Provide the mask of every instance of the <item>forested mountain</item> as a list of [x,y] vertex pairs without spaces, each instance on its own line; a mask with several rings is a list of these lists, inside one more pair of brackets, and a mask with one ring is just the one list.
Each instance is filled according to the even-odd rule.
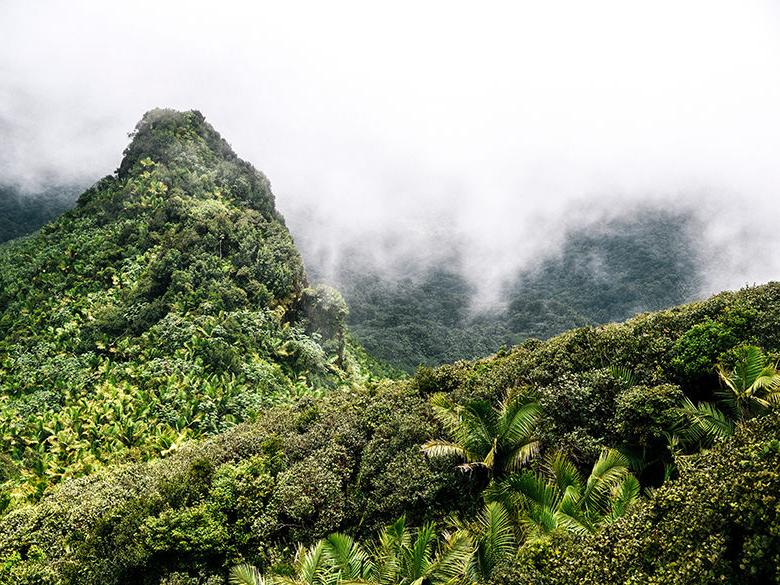
[[[32,236],[0,245],[0,494],[0,583],[31,585],[43,583],[185,585],[249,584],[364,585],[569,584],[760,584],[780,582],[780,370],[780,283],[722,293],[708,300],[637,316],[625,322],[575,328],[547,340],[531,339],[484,359],[418,369],[413,377],[389,379],[346,331],[347,305],[335,289],[311,286],[265,176],[240,159],[199,113],[156,109],[142,117],[118,170],[82,194],[76,207]],[[662,290],[633,284],[645,267],[661,275],[686,236],[656,245],[655,240],[682,219],[663,215],[640,229],[616,223],[602,234],[578,236],[576,249],[598,259],[582,273],[566,252],[526,275],[523,288],[549,270],[573,287],[587,287],[594,263],[608,276],[595,296],[625,300],[618,310],[633,310]],[[610,303],[600,305],[571,296],[564,300],[579,314],[588,306],[593,319],[614,317]],[[680,253],[676,270],[657,286],[670,289],[696,272]],[[441,300],[451,305],[442,327],[457,326],[464,297],[454,294]],[[655,246],[627,256],[625,233],[639,233]],[[509,306],[519,316],[507,329],[527,321],[525,306]],[[432,281],[461,286],[444,271]],[[541,303],[550,288],[531,286]]]
[[[0,520],[0,573],[8,583],[223,583],[231,570],[238,583],[278,582],[320,583],[353,581],[355,571],[366,570],[359,583],[412,583],[416,575],[431,583],[661,583],[682,584],[778,582],[780,513],[774,501],[780,490],[780,419],[774,411],[730,422],[736,413],[707,419],[703,402],[685,419],[685,396],[711,400],[717,397],[716,362],[735,363],[741,342],[750,341],[776,353],[779,349],[780,285],[719,295],[706,302],[639,317],[624,324],[574,330],[545,342],[530,341],[496,358],[421,371],[411,380],[382,383],[303,399],[293,407],[277,407],[264,412],[256,423],[241,425],[204,442],[191,443],[155,462],[114,467],[94,477],[68,481],[46,493],[37,505],[16,508]],[[477,419],[533,399],[535,416],[514,410],[530,427],[521,426],[535,444],[526,467],[535,471],[505,472],[482,463],[463,473],[457,449],[441,457],[426,456],[420,447],[431,440],[468,441],[448,420],[439,395]],[[372,577],[368,542],[385,525],[382,541],[400,556],[390,578]],[[554,463],[567,496],[563,499],[541,485],[546,460]],[[579,507],[577,487],[609,499],[589,512]],[[419,569],[400,563],[407,553],[418,543]],[[519,490],[504,504],[498,488]],[[722,423],[721,434],[698,425],[705,422]],[[481,459],[475,442],[464,456]],[[641,495],[636,478],[649,490]]]
[[[629,216],[619,217],[596,225],[576,226],[567,231],[561,250],[544,256],[509,279],[500,296],[506,303],[489,310],[474,311],[476,288],[461,272],[457,245],[448,261],[430,266],[412,258],[397,262],[408,267],[406,271],[379,269],[372,257],[361,252],[361,245],[347,246],[339,251],[336,269],[327,277],[344,295],[350,307],[349,325],[354,335],[373,355],[404,370],[413,371],[419,364],[433,365],[490,355],[502,345],[511,345],[532,337],[544,339],[574,327],[620,321],[640,312],[656,310],[693,300],[700,290],[702,264],[694,236],[695,218],[688,214],[650,208]],[[319,272],[316,262],[312,270]]]
[[188,438],[217,433],[276,402],[350,381],[361,370],[348,347],[344,325],[347,308],[337,291],[309,288],[301,259],[276,208],[267,178],[237,156],[199,113],[158,110],[147,113],[137,127],[116,175],[105,177],[80,196],[76,207],[32,236],[0,246],[0,438],[4,455],[0,468],[3,484],[2,507],[37,497],[52,483],[88,472],[109,461],[143,460],[174,449]]

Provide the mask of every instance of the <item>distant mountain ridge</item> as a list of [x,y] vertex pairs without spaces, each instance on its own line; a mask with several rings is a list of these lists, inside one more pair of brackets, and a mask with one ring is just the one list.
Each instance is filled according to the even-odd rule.
[[81,190],[78,186],[58,185],[35,190],[24,189],[16,185],[0,184],[0,244],[6,241],[23,236],[36,230],[49,221],[73,207]]
[[[434,365],[484,356],[497,351],[501,345],[512,345],[529,338],[547,338],[572,328],[623,320],[637,313],[656,310],[694,300],[700,293],[703,269],[695,233],[697,222],[690,214],[651,208],[638,214],[616,218],[596,226],[576,227],[567,232],[560,251],[539,258],[537,263],[520,271],[507,281],[503,295],[507,306],[475,314],[471,310],[476,289],[460,270],[458,252],[453,252],[450,262],[423,268],[402,277],[376,267],[369,256],[362,255],[359,249],[345,248],[339,252],[333,282],[343,293],[350,307],[349,325],[355,336],[375,356],[407,371],[413,371],[419,364]],[[414,258],[408,258],[408,266],[416,265]]]

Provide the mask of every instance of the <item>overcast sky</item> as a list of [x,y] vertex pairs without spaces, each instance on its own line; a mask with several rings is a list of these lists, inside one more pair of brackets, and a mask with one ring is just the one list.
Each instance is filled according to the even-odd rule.
[[465,267],[475,280],[488,282],[558,244],[566,222],[594,221],[602,213],[621,213],[647,203],[694,208],[709,218],[700,238],[718,259],[707,285],[712,290],[778,278],[780,241],[776,225],[780,191],[780,3],[769,0],[504,2],[236,2],[154,1],[112,2],[0,0],[0,181],[28,183],[95,179],[117,168],[128,134],[144,111],[156,106],[200,109],[240,154],[270,176],[279,205],[299,239],[327,250],[345,239],[400,231],[411,249],[429,248],[431,234],[453,231],[469,242]]

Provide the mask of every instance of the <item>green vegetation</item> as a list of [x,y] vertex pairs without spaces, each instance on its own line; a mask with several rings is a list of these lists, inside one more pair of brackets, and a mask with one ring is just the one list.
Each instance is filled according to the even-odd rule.
[[768,364],[765,356],[759,347],[751,346],[742,346],[735,350],[736,360],[733,370],[729,371],[720,363],[716,367],[723,389],[719,394],[720,400],[728,409],[738,417],[743,419],[753,414],[767,410],[773,405],[780,403],[780,375],[775,365]]
[[562,529],[582,534],[594,532],[600,524],[614,521],[623,516],[630,506],[635,503],[639,495],[640,487],[638,480],[629,472],[629,459],[617,451],[605,449],[594,464],[589,477],[585,480],[575,464],[565,455],[558,453],[549,455],[541,472],[524,472],[513,475],[490,487],[487,492],[487,499],[504,503],[520,519],[525,537],[529,542],[541,539]]
[[80,197],[77,207],[34,235],[0,246],[0,426],[2,506],[38,497],[54,482],[88,473],[108,462],[144,460],[170,452],[188,439],[218,433],[272,404],[359,379],[362,361],[349,352],[344,326],[347,308],[337,292],[308,288],[300,257],[277,211],[267,178],[239,159],[200,114],[158,110],[148,113],[139,124],[116,176],[105,177]]
[[432,457],[456,456],[466,462],[459,467],[468,471],[483,469],[491,476],[504,474],[518,469],[536,455],[540,444],[532,436],[539,416],[539,405],[534,402],[526,402],[518,395],[510,395],[495,409],[488,400],[473,401],[461,406],[452,404],[445,394],[436,394],[431,400],[434,415],[441,425],[455,440],[429,440],[422,447],[424,452]]
[[[448,535],[463,529],[473,543],[470,559],[494,582],[571,582],[568,575],[581,575],[584,583],[622,583],[624,575],[636,574],[635,582],[651,582],[659,574],[669,583],[773,582],[776,572],[778,516],[771,502],[780,485],[779,420],[775,411],[738,423],[736,435],[719,441],[712,450],[686,455],[670,451],[665,435],[677,419],[682,395],[702,388],[686,386],[686,374],[673,366],[680,339],[705,319],[722,324],[737,309],[764,316],[744,326],[745,339],[774,353],[780,348],[779,328],[772,321],[780,312],[780,284],[723,294],[705,302],[636,318],[624,324],[574,330],[545,342],[531,341],[492,359],[422,370],[411,380],[368,384],[301,399],[294,407],[280,405],[263,412],[254,423],[237,426],[206,441],[186,444],[158,461],[114,467],[47,491],[36,505],[15,508],[0,521],[0,565],[8,582],[149,583],[223,583],[232,567],[249,562],[265,575],[296,576],[295,549],[299,543],[308,548],[337,531],[359,542],[373,542],[378,531],[404,516],[408,526],[424,527],[434,521],[441,527],[430,559],[446,549]],[[519,494],[512,497],[514,509],[527,511],[526,521],[514,520],[502,502],[492,500],[484,477],[458,471],[459,458],[426,458],[420,447],[434,437],[456,438],[436,419],[430,396],[443,391],[454,406],[488,400],[498,414],[509,390],[534,387],[541,409],[536,427],[540,454],[523,473],[541,479],[539,487],[548,486],[550,458],[570,476],[569,503],[562,505],[553,490],[544,512]],[[586,504],[587,486],[597,481],[604,447],[643,449],[647,464],[636,476],[646,487],[663,482],[663,463],[677,463],[675,475],[636,503],[624,460],[611,453],[608,468],[618,472],[603,485],[620,486],[618,491],[591,489],[590,494],[610,494],[597,505]],[[542,517],[558,513],[559,528],[543,539],[531,538],[529,517]],[[630,366],[637,383],[631,387],[612,373],[614,366]],[[561,513],[567,510],[589,531],[569,531]],[[713,399],[720,388],[714,367],[708,392]],[[631,407],[645,391],[649,399],[639,411]],[[727,348],[719,360],[727,364],[733,348]],[[756,571],[743,578],[743,565]]]
[[721,387],[715,394],[717,404],[702,402],[696,405],[686,396],[679,410],[680,420],[675,430],[674,443],[682,440],[683,444],[694,444],[700,447],[709,445],[714,441],[732,435],[734,431],[734,421],[743,421],[754,415],[768,412],[772,407],[780,402],[780,375],[775,364],[768,363],[767,358],[758,346],[744,345],[734,349],[728,357],[734,359],[734,367],[730,370],[720,363],[716,367]]
[[696,218],[690,214],[650,208],[598,224],[568,229],[560,252],[542,259],[513,276],[501,291],[509,306],[475,314],[471,311],[477,290],[460,272],[459,242],[451,242],[452,256],[433,265],[416,268],[419,258],[397,259],[401,276],[377,268],[375,259],[363,252],[364,245],[340,249],[335,274],[327,276],[343,293],[351,309],[348,323],[354,335],[373,355],[410,373],[420,364],[431,366],[490,355],[504,345],[512,345],[533,337],[545,339],[572,328],[623,320],[641,311],[651,311],[693,300],[700,290],[701,264],[694,234]]
[[264,177],[236,156],[198,112],[153,111],[143,117],[118,172],[80,196],[78,207],[32,236],[0,246],[0,437],[3,441],[0,528],[0,583],[211,585],[231,583],[298,584],[637,584],[780,583],[780,412],[776,410],[780,348],[780,284],[768,284],[607,325],[580,327],[544,341],[533,338],[486,359],[418,369],[412,377],[392,379],[347,334],[348,308],[335,289],[310,286]]

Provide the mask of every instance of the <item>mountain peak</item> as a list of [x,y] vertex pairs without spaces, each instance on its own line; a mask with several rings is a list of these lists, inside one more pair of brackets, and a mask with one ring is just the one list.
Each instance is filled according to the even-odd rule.
[[218,191],[261,212],[268,218],[281,219],[275,208],[274,198],[268,179],[251,164],[239,158],[230,146],[198,110],[183,111],[159,108],[146,112],[130,135],[132,140],[123,153],[123,159],[116,173],[118,179],[126,180],[143,172],[150,161],[163,170],[168,188],[179,187],[185,194],[201,198]]
[[231,147],[205,119],[198,110],[180,111],[171,109],[157,108],[145,113],[130,136],[132,140],[124,152],[124,157],[118,170],[118,177],[123,178],[129,175],[141,160],[149,158],[159,163],[169,163],[175,160],[185,144],[189,142],[197,142],[198,137],[203,141],[200,155],[209,153],[232,161],[237,158]]

